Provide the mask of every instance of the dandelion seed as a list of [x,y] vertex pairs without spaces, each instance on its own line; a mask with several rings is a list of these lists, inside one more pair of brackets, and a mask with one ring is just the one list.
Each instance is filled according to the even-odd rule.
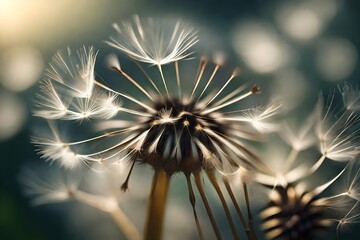
[[350,111],[355,111],[355,112],[360,110],[360,92],[358,87],[353,87],[347,84],[343,84],[345,85],[341,87],[339,87],[342,94],[343,102],[346,109]]
[[344,111],[337,116],[334,112],[333,113],[334,109],[332,105],[334,97],[333,95],[331,99],[329,105],[324,109],[323,105],[323,100],[324,99],[320,98],[317,109],[317,112],[319,116],[318,120],[316,124],[316,132],[319,142],[320,150],[323,155],[332,160],[337,161],[347,161],[355,158],[360,152],[358,146],[360,142],[360,120],[358,116],[351,112]]
[[118,36],[110,38],[110,41],[106,41],[109,45],[121,51],[134,60],[151,64],[157,66],[161,76],[166,92],[169,98],[169,91],[162,70],[162,65],[164,65],[181,60],[190,56],[192,53],[187,51],[198,42],[197,35],[191,28],[184,26],[179,22],[174,23],[168,22],[157,22],[150,18],[144,21],[135,14],[133,22],[127,21],[123,22],[119,25],[114,22],[113,26],[116,31]]
[[198,42],[197,36],[193,29],[185,26],[179,22],[174,23],[172,22],[157,21],[150,18],[143,20],[136,15],[135,15],[132,21],[125,21],[119,24],[114,23],[113,26],[117,33],[118,34],[106,42],[111,46],[123,52],[127,55],[135,60],[159,66],[171,63],[189,57],[192,53],[187,51]]
[[76,97],[83,98],[88,98],[91,96],[94,85],[94,69],[97,52],[91,47],[87,49],[85,46],[81,49],[80,49],[75,53],[69,48],[65,51],[59,51],[54,57],[52,63],[50,63],[50,67],[47,72],[46,77],[49,80],[55,81],[61,84],[67,91],[66,96]]
[[85,160],[84,156],[81,155],[74,152],[67,143],[63,142],[58,131],[53,123],[49,122],[50,131],[50,135],[43,137],[33,137],[32,142],[39,148],[39,152],[43,158],[52,161],[59,161],[60,165],[66,168],[72,169],[80,165],[81,162]]
[[27,169],[22,172],[20,180],[23,184],[25,194],[32,197],[32,203],[35,205],[39,205],[56,203],[65,202],[71,200],[72,196],[72,192],[76,190],[79,183],[76,179],[70,178],[65,179],[61,176],[59,172],[46,179],[38,176],[38,173],[31,169]]
[[347,195],[355,200],[360,201],[360,170],[359,159],[356,159],[358,160],[352,162],[351,165],[349,172],[347,188],[346,195]]
[[[247,122],[251,123],[252,126],[260,132],[273,132],[277,130],[279,125],[273,122],[270,122],[272,117],[278,115],[279,112],[282,105],[281,103],[274,103],[266,107],[260,107],[251,109],[244,111],[243,112],[244,117],[240,117],[234,118],[230,116],[219,118],[217,118],[221,120],[234,121],[243,122]],[[229,114],[233,113],[235,112],[229,112]]]
[[288,123],[285,123],[284,129],[280,133],[280,135],[284,141],[296,151],[301,151],[306,149],[315,144],[316,139],[313,130],[315,119],[315,114],[310,114],[310,116],[305,120],[301,126],[293,126]]
[[352,206],[350,210],[349,209],[343,218],[337,220],[338,223],[337,228],[336,226],[338,237],[339,235],[341,230],[343,230],[345,226],[352,224],[356,224],[360,222],[359,206],[360,202],[358,201],[356,201]]

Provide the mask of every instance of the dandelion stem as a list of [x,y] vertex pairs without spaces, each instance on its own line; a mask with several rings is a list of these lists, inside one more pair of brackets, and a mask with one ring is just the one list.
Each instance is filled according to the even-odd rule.
[[128,188],[128,184],[130,179],[131,174],[133,170],[134,164],[135,166],[135,162],[134,160],[131,166],[125,181],[123,183],[120,188],[121,188],[121,190],[125,192]]
[[246,235],[247,235],[248,239],[252,239],[251,236],[249,225],[246,221],[244,216],[238,203],[237,202],[230,185],[226,177],[224,175],[223,177],[223,182],[231,199],[238,214],[240,218],[241,222],[244,227]]
[[144,239],[150,240],[158,240],[162,238],[162,233],[164,218],[167,196],[168,190],[171,176],[164,171],[165,170],[159,169],[161,170],[156,170],[153,178],[152,187],[149,199],[148,210],[146,222],[144,235]]
[[246,183],[243,183],[243,190],[244,192],[246,205],[248,217],[249,226],[252,237],[251,239],[257,239],[256,236],[254,229],[254,220],[253,216],[251,212],[250,204],[248,192],[247,185]]
[[187,186],[188,186],[189,198],[190,201],[193,209],[194,217],[196,224],[197,229],[199,234],[199,238],[202,240],[206,239],[205,238],[202,231],[198,218],[195,206],[196,201],[192,186],[190,176],[189,174],[186,174]]
[[309,175],[315,172],[322,164],[326,158],[325,154],[324,156],[323,154],[317,161],[309,170],[307,174],[308,175]]
[[115,208],[114,210],[110,212],[110,214],[112,217],[114,221],[119,227],[126,238],[130,240],[140,240],[141,238],[140,234],[136,228],[133,224],[124,213],[120,208]]
[[175,61],[175,68],[176,76],[178,91],[178,95],[180,99],[181,97],[181,84],[179,70],[179,66],[178,61]]
[[201,180],[200,176],[200,172],[195,172],[193,173],[195,180],[195,182],[201,197],[206,209],[208,215],[214,231],[217,239],[222,239],[217,225],[215,219],[213,215],[209,204],[204,191]]
[[212,73],[212,74],[207,82],[206,86],[203,89],[196,102],[198,102],[208,87],[209,85],[212,81],[214,77],[220,66],[221,65],[217,64],[216,65]]
[[205,69],[207,64],[207,61],[205,59],[201,59],[200,63],[200,67],[197,78],[196,82],[191,94],[190,99],[193,99],[193,96],[199,84]]
[[216,94],[209,102],[208,101],[204,108],[205,109],[209,104],[215,100],[218,96],[227,86],[238,74],[238,69],[235,69],[224,85]]
[[137,240],[141,239],[140,233],[135,226],[131,221],[124,213],[119,206],[116,200],[112,198],[93,195],[88,193],[77,190],[70,190],[70,194],[73,199],[107,213],[111,215],[114,221],[120,229],[126,238],[130,240]]
[[317,187],[303,196],[303,201],[306,202],[306,201],[308,202],[312,200],[313,200],[314,196],[316,196],[320,194],[334,182],[344,173],[348,166],[347,164],[344,169],[336,176],[332,179],[326,183]]
[[294,162],[296,158],[298,155],[299,151],[297,149],[293,148],[292,149],[290,153],[284,163],[284,172],[287,172],[290,168]]
[[156,113],[157,111],[149,106],[139,101],[132,97],[122,93],[116,91],[104,85],[97,81],[94,81],[94,84],[110,92],[114,93],[123,97],[137,104],[146,109],[150,112],[152,113]]
[[145,76],[155,89],[158,93],[159,95],[163,97],[157,86],[151,78],[140,64],[139,62],[135,61],[133,61],[138,67]]
[[340,197],[344,196],[348,196],[348,192],[344,192],[342,193],[328,197],[321,198],[315,201],[314,202],[315,206],[317,203],[322,204],[327,201]]
[[232,219],[231,214],[224,197],[218,184],[217,181],[216,177],[214,173],[214,170],[210,169],[212,170],[206,170],[206,172],[211,183],[215,189],[219,197],[223,207],[228,221],[233,235],[234,240],[235,239],[239,239],[238,232],[237,234],[236,228]]
[[121,74],[133,84],[149,98],[149,99],[153,101],[153,99],[147,91],[135,80],[120,68],[114,67],[113,67],[115,70]]
[[166,82],[163,74],[162,68],[160,64],[157,65],[159,71],[164,85],[168,98],[170,98],[170,96]]
[[202,114],[206,115],[218,110],[226,107],[227,106],[231,105],[244,99],[255,93],[252,91],[250,91],[246,93],[224,103],[218,106],[210,108],[202,112]]

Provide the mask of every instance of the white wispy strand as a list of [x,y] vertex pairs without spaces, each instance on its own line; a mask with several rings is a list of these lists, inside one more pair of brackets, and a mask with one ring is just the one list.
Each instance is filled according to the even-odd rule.
[[278,130],[278,124],[271,120],[274,116],[278,115],[282,107],[282,104],[278,102],[273,102],[275,103],[268,105],[270,106],[255,108],[246,112],[246,116],[249,120],[253,127],[259,131],[260,132],[272,132]]
[[[282,105],[280,102],[274,102],[268,106],[264,106],[250,109],[242,111],[242,115],[235,115],[227,117],[220,117],[216,119],[220,120],[240,122],[245,122],[250,123],[253,127],[254,128],[260,132],[272,132],[278,130],[278,124],[277,124],[273,121],[271,121],[273,117],[277,116],[279,113],[281,109]],[[233,112],[228,112],[231,113],[235,113]]]
[[[47,119],[77,120],[90,119],[108,119],[114,117],[119,111],[127,111],[122,106],[117,93],[110,92],[100,87],[95,88],[94,69],[96,54],[91,46],[88,48],[84,47],[74,53],[69,47],[66,53],[62,52],[58,52],[53,59],[45,79],[41,82],[40,87],[41,93],[37,95],[36,109],[33,115]],[[129,109],[127,112],[132,112]]]
[[85,156],[73,152],[69,145],[67,143],[63,142],[57,129],[53,123],[49,122],[50,132],[46,137],[32,137],[32,141],[38,149],[38,151],[42,158],[52,161],[56,161],[63,167],[68,169],[72,169],[78,166],[81,162],[85,160]]
[[68,114],[62,117],[62,119],[69,120],[73,120],[92,119],[90,118],[97,119],[108,119],[114,117],[121,109],[121,102],[117,98],[117,94],[111,93],[106,93],[99,90],[94,90],[91,98],[74,98],[71,102],[68,109]]
[[52,82],[48,80],[46,80],[41,83],[40,88],[41,94],[37,95],[38,99],[36,104],[38,109],[34,111],[34,115],[40,117],[50,119],[60,119],[65,117],[68,112],[68,104],[65,104],[55,89],[55,88]]
[[314,115],[315,114],[311,114],[303,123],[301,126],[293,126],[288,123],[284,123],[283,131],[280,132],[280,135],[285,142],[291,146],[294,150],[299,151],[306,149],[314,144],[316,140],[315,137],[313,130],[315,120]]
[[[53,83],[50,81],[46,80],[41,83],[41,94],[38,93],[37,108],[34,112],[34,116],[42,117],[42,118],[54,120],[56,119],[69,120],[97,119],[109,119],[115,116],[118,112],[122,110],[121,103],[118,99],[118,95],[113,93],[107,93],[94,88],[93,92],[90,98],[75,98],[62,96],[57,92],[62,92],[63,89],[53,86],[57,83]],[[66,103],[62,100],[62,99],[66,99]]]
[[62,175],[58,172],[52,172],[51,176],[46,176],[40,177],[38,172],[36,172],[32,169],[26,169],[22,171],[21,177],[21,181],[23,186],[24,193],[32,197],[32,204],[37,205],[50,204],[63,202],[71,200],[71,193],[77,189],[79,182],[75,179],[64,179],[64,175]]
[[[66,52],[60,50],[53,58],[45,78],[40,85],[40,89],[41,93],[37,95],[36,108],[33,115],[47,119],[80,120],[88,118],[110,118],[116,114],[113,108],[110,111],[109,107],[104,105],[101,97],[104,93],[94,89],[95,84],[94,73],[94,69],[96,53],[92,47],[87,48],[85,46],[74,53],[69,47]],[[116,97],[113,93],[110,98],[115,100]]]
[[354,87],[350,86],[347,84],[346,83],[343,87],[339,87],[342,94],[342,96],[345,108],[350,111],[359,111],[360,109],[360,92],[359,87]]
[[338,221],[337,230],[338,235],[340,231],[345,225],[351,224],[360,223],[360,205],[360,201],[356,201],[352,206],[351,208],[342,219],[336,220]]
[[50,80],[55,81],[61,84],[65,87],[67,97],[68,96],[83,98],[87,98],[91,97],[94,85],[95,76],[94,71],[95,62],[97,53],[93,47],[86,48],[85,45],[74,53],[69,47],[66,51],[59,51],[53,58],[47,71],[46,78]]
[[360,118],[353,113],[345,111],[339,116],[335,115],[332,110],[332,99],[330,104],[326,107],[322,106],[324,105],[322,98],[321,98],[317,106],[318,118],[316,125],[316,133],[319,140],[320,150],[323,155],[332,160],[339,161],[347,161],[355,158],[360,152],[359,144],[360,142]]
[[356,159],[358,160],[352,162],[350,166],[350,169],[348,177],[347,195],[352,198],[358,201],[360,201],[360,159]]
[[193,29],[185,26],[179,22],[173,23],[174,22],[157,21],[150,18],[142,20],[137,15],[133,17],[133,21],[124,21],[119,24],[114,23],[113,26],[117,33],[118,34],[106,42],[111,46],[123,52],[127,55],[135,60],[159,66],[163,65],[189,57],[193,53],[188,51],[192,46],[198,42],[197,36]]

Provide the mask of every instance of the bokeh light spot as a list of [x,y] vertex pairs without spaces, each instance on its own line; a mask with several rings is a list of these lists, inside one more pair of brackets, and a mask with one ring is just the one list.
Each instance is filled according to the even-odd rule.
[[328,38],[320,42],[317,48],[316,53],[315,64],[318,71],[322,76],[325,80],[332,81],[339,81],[344,79],[348,77],[354,70],[356,66],[358,55],[357,51],[355,47],[352,43],[345,39],[341,38]]
[[315,38],[319,34],[322,27],[323,27],[323,23],[318,15],[311,9],[303,8],[304,7],[298,8],[292,6],[282,7],[277,16],[277,20],[280,27],[285,34],[294,39],[300,41],[306,41]]
[[243,58],[245,62],[250,68],[256,72],[261,73],[269,73],[279,69],[281,67],[287,62],[288,58],[287,50],[284,43],[280,39],[275,32],[264,24],[259,23],[255,22],[250,23],[242,24],[235,29],[233,40],[234,47],[238,54]]
[[23,102],[19,98],[14,95],[0,90],[0,142],[8,139],[15,135],[21,128],[25,122],[26,118],[26,108]]
[[40,52],[33,48],[26,46],[20,46],[9,49],[0,56],[0,80],[4,87],[12,91],[21,91],[25,90],[34,84],[39,78],[43,68],[43,60]]

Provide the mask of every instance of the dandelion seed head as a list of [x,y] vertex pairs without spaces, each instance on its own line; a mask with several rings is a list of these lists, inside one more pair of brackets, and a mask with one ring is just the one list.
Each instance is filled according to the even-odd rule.
[[268,239],[311,239],[319,235],[321,231],[333,225],[333,223],[326,215],[326,206],[322,205],[315,205],[314,202],[319,197],[314,197],[309,200],[307,198],[306,200],[307,194],[296,187],[290,186],[285,187],[277,186],[270,192],[270,201],[264,209],[259,213],[263,220],[261,226],[265,230],[266,234],[265,234]]
[[[45,119],[69,121],[80,127],[93,121],[97,127],[89,129],[89,134],[95,133],[92,137],[83,139],[72,136],[75,140],[64,142],[56,128],[51,126],[49,136],[42,138],[35,138],[34,142],[42,156],[48,160],[58,162],[61,166],[71,169],[83,162],[90,166],[109,166],[108,161],[115,167],[125,161],[151,165],[155,170],[162,169],[170,175],[179,172],[189,174],[203,170],[216,169],[223,174],[233,173],[241,167],[262,171],[269,170],[246,144],[244,139],[257,140],[260,135],[276,128],[271,119],[280,112],[281,104],[271,104],[265,107],[251,108],[245,111],[241,109],[241,102],[261,92],[260,86],[243,84],[229,94],[230,85],[236,85],[240,70],[236,69],[225,77],[219,74],[218,70],[224,62],[223,58],[219,53],[214,63],[202,57],[199,62],[190,61],[182,61],[190,56],[191,52],[190,48],[198,41],[196,34],[192,29],[179,22],[160,23],[152,19],[141,19],[136,16],[132,20],[112,25],[118,34],[107,43],[129,56],[144,75],[144,79],[136,77],[121,66],[119,59],[113,55],[108,57],[107,61],[111,68],[117,72],[122,80],[131,85],[132,89],[131,94],[121,89],[116,89],[94,79],[94,72],[96,53],[92,47],[74,51],[68,48],[66,52],[60,51],[50,64],[47,77],[42,81],[37,106],[34,115]],[[193,88],[188,92],[183,82],[184,73],[182,69],[186,69],[186,78],[192,75],[187,73],[193,68]],[[155,72],[142,67],[143,63],[151,64]],[[219,87],[217,81],[223,82]],[[170,77],[170,69],[174,72]]]

